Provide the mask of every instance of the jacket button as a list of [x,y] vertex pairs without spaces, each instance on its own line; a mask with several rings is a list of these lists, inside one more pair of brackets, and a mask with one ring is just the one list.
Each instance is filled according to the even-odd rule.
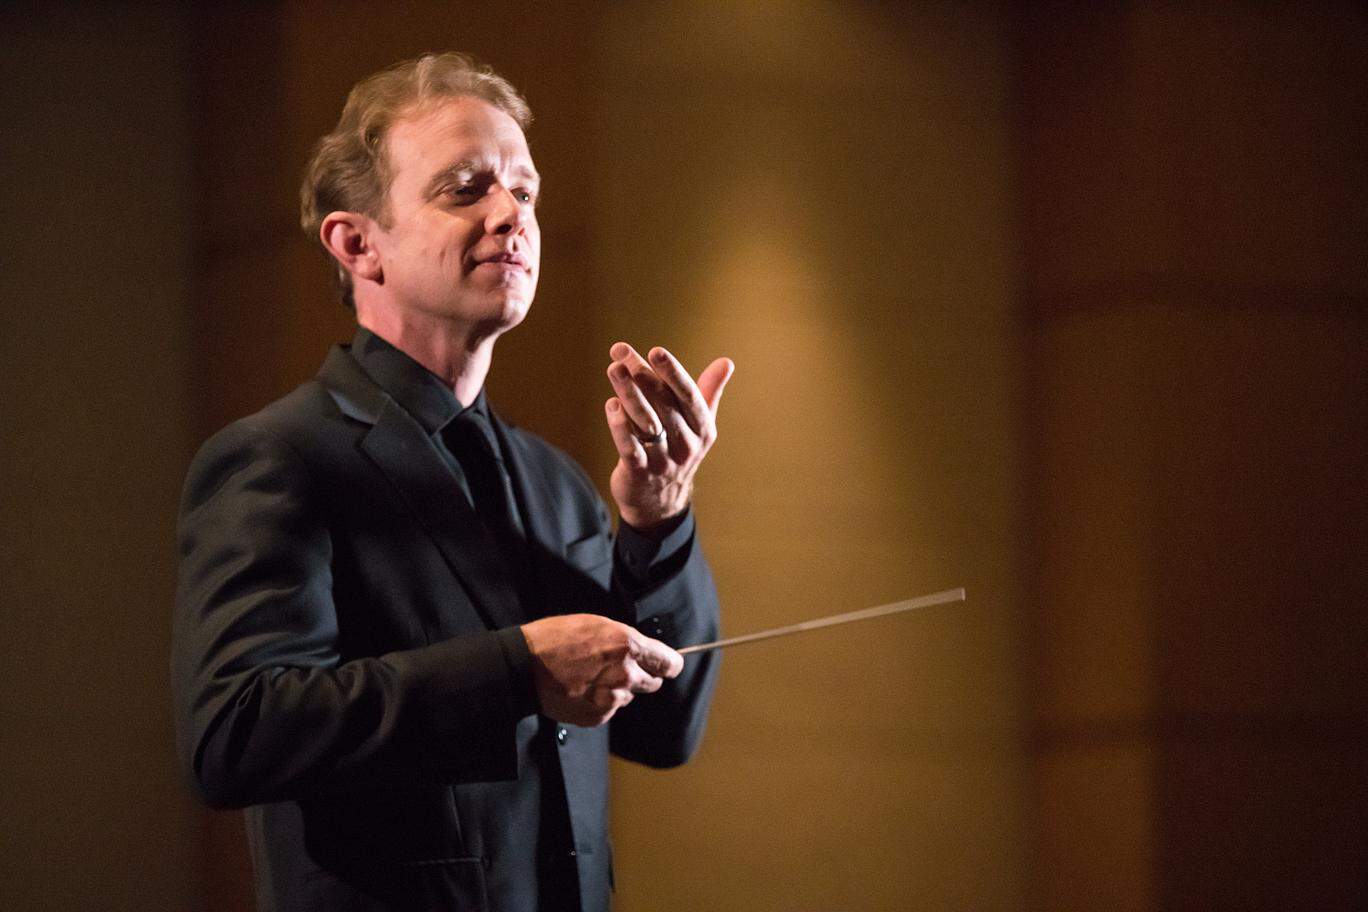
[[563,727],[558,727],[556,734],[556,739],[559,745],[564,745],[568,738],[568,730]]

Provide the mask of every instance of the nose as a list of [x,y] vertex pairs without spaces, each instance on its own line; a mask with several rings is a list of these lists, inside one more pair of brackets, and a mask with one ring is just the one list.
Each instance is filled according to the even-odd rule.
[[521,230],[527,219],[526,208],[507,187],[501,186],[491,192],[492,202],[486,221],[486,230],[492,234],[505,234],[514,233]]

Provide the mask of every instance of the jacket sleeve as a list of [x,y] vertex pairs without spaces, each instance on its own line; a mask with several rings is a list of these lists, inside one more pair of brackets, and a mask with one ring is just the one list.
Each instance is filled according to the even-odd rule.
[[213,806],[239,806],[388,783],[434,783],[511,778],[518,772],[514,731],[518,718],[528,713],[529,654],[518,628],[459,637],[418,648],[342,662],[338,648],[338,620],[332,594],[331,543],[323,495],[312,481],[306,461],[287,443],[244,421],[209,440],[193,461],[185,484],[178,533],[180,572],[173,633],[172,670],[178,749],[196,790]]
[[[675,648],[716,639],[719,635],[719,603],[710,569],[698,542],[692,514],[668,537],[650,566],[623,567],[623,561],[641,561],[640,548],[615,547],[614,594],[625,619],[643,632]],[[689,761],[701,743],[719,667],[720,653],[714,651],[685,657],[684,671],[653,694],[641,694],[611,720],[610,747],[617,756],[653,767],[673,767]],[[630,530],[619,530],[619,536],[630,535]]]

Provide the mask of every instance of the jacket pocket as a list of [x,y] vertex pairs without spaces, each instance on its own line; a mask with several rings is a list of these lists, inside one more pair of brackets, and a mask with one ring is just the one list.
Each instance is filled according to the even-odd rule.
[[611,567],[612,555],[612,540],[602,534],[596,533],[585,538],[566,544],[565,553],[567,561],[582,571],[593,577],[606,576],[606,570]]

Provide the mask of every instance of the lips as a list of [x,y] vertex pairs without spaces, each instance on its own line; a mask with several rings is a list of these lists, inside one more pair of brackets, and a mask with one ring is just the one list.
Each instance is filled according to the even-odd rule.
[[501,252],[479,260],[477,266],[491,265],[496,266],[505,266],[514,268],[529,269],[528,261],[520,254],[512,252]]

